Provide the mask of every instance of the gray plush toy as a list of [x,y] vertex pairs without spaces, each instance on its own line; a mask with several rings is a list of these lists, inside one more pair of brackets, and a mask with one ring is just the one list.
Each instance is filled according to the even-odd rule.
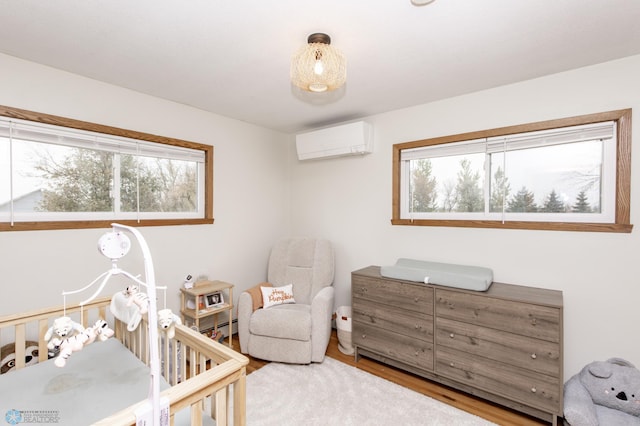
[[564,413],[565,419],[570,425],[577,426],[640,425],[640,371],[629,362],[619,358],[612,358],[605,362],[601,361],[593,362],[587,365],[577,374],[567,381],[564,387]]

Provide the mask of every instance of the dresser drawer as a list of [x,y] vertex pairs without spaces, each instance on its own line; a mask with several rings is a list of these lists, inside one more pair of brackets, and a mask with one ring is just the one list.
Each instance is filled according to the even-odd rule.
[[436,321],[436,342],[439,347],[443,346],[475,355],[491,359],[554,377],[559,377],[561,369],[560,362],[560,344],[515,334],[438,317]]
[[436,355],[436,372],[441,375],[452,379],[469,386],[491,392],[538,409],[557,413],[561,413],[560,394],[561,384],[557,378],[552,377],[522,369],[496,361],[476,356],[472,354],[452,350],[439,346]]
[[433,316],[420,312],[410,311],[373,302],[355,296],[352,301],[352,316],[353,320],[364,324],[405,335],[412,338],[426,341],[433,342]]
[[433,288],[419,284],[412,284],[404,282],[386,280],[354,275],[352,278],[352,293],[353,297],[380,303],[405,310],[413,311],[433,315]]
[[433,344],[428,342],[378,328],[367,324],[363,324],[353,320],[353,325],[352,340],[355,345],[372,351],[387,357],[413,366],[432,371],[433,369]]
[[478,325],[557,343],[560,343],[561,327],[561,314],[560,309],[528,303],[522,303],[494,298],[483,295],[436,289],[436,316],[440,318],[446,318]]

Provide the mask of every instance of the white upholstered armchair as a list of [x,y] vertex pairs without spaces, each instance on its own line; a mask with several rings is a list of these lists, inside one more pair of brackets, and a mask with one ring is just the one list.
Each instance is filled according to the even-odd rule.
[[267,281],[274,287],[280,287],[292,284],[295,303],[277,305],[262,309],[261,293],[258,286],[241,294],[238,303],[238,330],[241,352],[260,359],[290,363],[304,364],[323,361],[331,333],[331,319],[334,301],[334,255],[331,243],[327,240],[304,238],[291,238],[279,241],[272,249],[269,259]]

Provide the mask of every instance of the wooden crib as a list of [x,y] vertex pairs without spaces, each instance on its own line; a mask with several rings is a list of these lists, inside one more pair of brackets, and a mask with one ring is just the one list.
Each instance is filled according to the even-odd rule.
[[[203,424],[203,411],[208,408],[204,416],[210,415],[217,426],[228,425],[232,414],[234,426],[246,425],[246,367],[248,360],[245,356],[182,325],[176,325],[174,339],[166,339],[160,332],[161,375],[171,387],[161,392],[161,397],[168,397],[170,409],[170,424],[174,425],[174,415],[184,409],[190,411],[190,425],[199,426]],[[2,343],[15,342],[16,370],[0,376],[17,375],[25,368],[25,341],[37,339],[39,346],[39,363],[47,361],[47,344],[43,337],[55,318],[63,316],[63,307],[59,307],[0,317],[0,338]],[[66,309],[65,314],[86,327],[99,319],[105,319],[115,332],[114,337],[143,363],[149,366],[149,350],[148,329],[145,319],[133,333],[128,331],[126,325],[113,317],[109,311],[110,298],[101,298],[85,305],[83,309],[77,306]],[[100,425],[136,425],[135,410],[146,402],[141,400],[94,423]]]

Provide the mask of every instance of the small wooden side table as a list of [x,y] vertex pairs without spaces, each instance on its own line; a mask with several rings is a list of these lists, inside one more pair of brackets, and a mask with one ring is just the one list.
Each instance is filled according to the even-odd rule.
[[[232,322],[233,302],[233,289],[234,285],[226,282],[217,281],[205,281],[197,282],[192,289],[181,288],[181,314],[183,324],[188,325],[187,319],[196,326],[201,333],[200,319],[211,316],[213,316],[214,324],[214,331],[217,332],[218,328],[218,315],[224,313],[228,314],[229,333],[228,340],[228,344],[232,349],[232,337],[231,337],[233,326]],[[207,306],[207,297],[216,293],[221,293],[225,299],[223,303]],[[192,300],[195,305],[195,309],[187,306],[187,300]]]

